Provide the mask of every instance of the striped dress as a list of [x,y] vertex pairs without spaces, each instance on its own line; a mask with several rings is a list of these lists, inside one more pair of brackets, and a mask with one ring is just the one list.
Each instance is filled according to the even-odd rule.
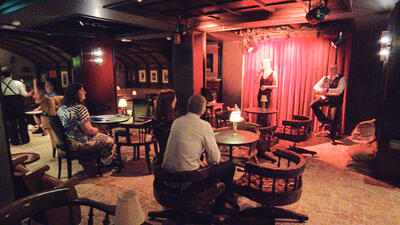
[[82,150],[95,148],[100,150],[101,157],[101,161],[104,165],[108,165],[112,163],[116,158],[114,147],[114,139],[111,137],[102,133],[97,133],[96,135],[92,136],[85,134],[80,125],[90,120],[90,116],[88,110],[84,105],[80,104],[76,104],[70,106],[62,105],[57,112],[58,117],[59,117],[64,128],[66,133],[67,138],[71,141],[71,150]]

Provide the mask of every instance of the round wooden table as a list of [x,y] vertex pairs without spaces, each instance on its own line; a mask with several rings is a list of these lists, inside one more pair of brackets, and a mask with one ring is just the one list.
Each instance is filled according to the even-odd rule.
[[262,121],[266,121],[265,124],[259,124],[263,127],[269,126],[271,124],[268,119],[268,115],[277,114],[277,111],[274,109],[266,108],[264,109],[260,107],[248,107],[244,109],[245,112],[251,114],[256,114],[257,116],[261,116],[265,117],[265,120]]
[[218,131],[214,133],[216,140],[217,144],[222,145],[229,146],[230,153],[229,154],[230,160],[231,162],[233,158],[232,156],[233,146],[247,146],[252,145],[258,141],[259,137],[256,133],[254,133],[249,131],[241,130],[237,130],[237,135],[234,135],[233,130],[234,129],[226,129],[224,130]]
[[17,153],[11,154],[12,159],[14,159],[20,156],[25,156],[29,157],[24,161],[24,164],[29,164],[35,162],[40,159],[40,155],[37,153],[30,152],[27,152],[23,153]]
[[112,126],[120,123],[128,121],[130,118],[130,116],[128,115],[124,115],[114,114],[112,115],[105,115],[91,116],[90,118],[91,122],[97,124],[107,126],[109,130],[110,135],[112,136]]

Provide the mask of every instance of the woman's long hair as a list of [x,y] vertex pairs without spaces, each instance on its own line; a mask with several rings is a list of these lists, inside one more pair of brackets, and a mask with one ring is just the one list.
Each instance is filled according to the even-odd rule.
[[172,108],[172,104],[175,98],[175,91],[171,89],[165,89],[161,90],[157,99],[156,107],[154,115],[154,119],[157,120],[163,119],[172,120],[174,119],[174,109]]
[[70,106],[72,105],[81,103],[79,97],[78,93],[81,88],[83,87],[82,84],[76,83],[74,83],[67,87],[67,88],[65,91],[64,96],[62,101],[62,105]]

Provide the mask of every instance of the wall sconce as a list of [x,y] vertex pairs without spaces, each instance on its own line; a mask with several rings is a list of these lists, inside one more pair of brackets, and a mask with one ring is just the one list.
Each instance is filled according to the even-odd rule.
[[380,61],[386,61],[389,59],[392,42],[392,38],[390,33],[388,32],[390,31],[382,31],[382,33],[380,41],[381,45],[381,49],[379,53],[380,57]]
[[238,122],[242,121],[241,112],[240,110],[234,110],[236,111],[232,111],[230,115],[230,119],[229,119],[233,124],[233,136],[237,136],[237,122]]
[[336,37],[332,42],[331,40],[331,45],[335,48],[337,48],[344,40],[343,36],[343,32],[339,32],[337,39]]
[[98,48],[94,49],[91,53],[91,55],[92,55],[96,57],[92,60],[94,61],[96,65],[101,65],[103,61],[102,54],[103,56],[103,53],[101,49],[102,48]]
[[121,98],[118,103],[118,107],[121,108],[121,113],[122,115],[126,115],[127,113],[127,105],[128,107],[127,102],[127,100],[123,98]]
[[115,225],[138,225],[143,223],[145,219],[145,215],[137,198],[137,194],[136,192],[132,190],[128,190],[123,192],[118,195],[118,198],[114,220]]

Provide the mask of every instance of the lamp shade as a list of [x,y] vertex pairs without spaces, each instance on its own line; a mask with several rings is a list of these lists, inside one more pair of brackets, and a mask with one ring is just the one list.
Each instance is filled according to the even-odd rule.
[[120,86],[117,86],[116,89],[118,92],[120,90]]
[[233,122],[240,122],[242,119],[240,110],[234,110],[236,111],[232,111],[230,117],[230,121]]
[[115,225],[138,225],[143,223],[145,219],[145,215],[137,198],[137,193],[133,190],[126,190],[128,191],[121,192],[118,196],[118,198],[114,220]]
[[137,93],[134,89],[132,92],[132,95],[136,96],[137,94]]
[[122,98],[121,98],[118,103],[118,107],[122,108],[126,108],[127,107],[127,103],[126,99]]
[[263,102],[267,102],[268,100],[266,95],[262,95],[260,101]]

